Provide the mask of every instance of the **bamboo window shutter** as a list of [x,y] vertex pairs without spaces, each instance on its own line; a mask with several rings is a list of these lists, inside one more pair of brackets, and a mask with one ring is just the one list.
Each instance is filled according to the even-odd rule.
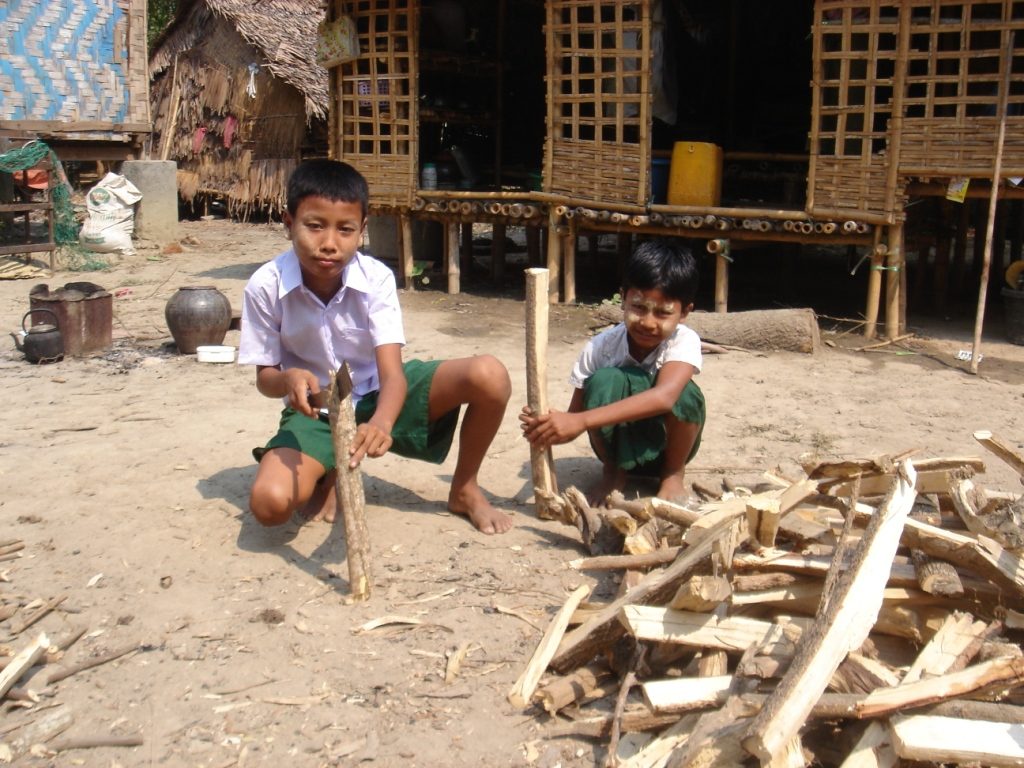
[[545,157],[545,191],[584,197],[599,202],[645,203],[649,186],[650,165],[651,95],[650,1],[625,2],[610,0],[548,0],[547,9],[548,124]]
[[358,167],[368,180],[373,205],[408,207],[416,182],[418,140],[416,122],[418,0],[333,0],[328,12],[335,15],[347,14],[355,20],[359,39],[359,56],[334,68],[333,87],[338,116],[333,137],[336,156]]

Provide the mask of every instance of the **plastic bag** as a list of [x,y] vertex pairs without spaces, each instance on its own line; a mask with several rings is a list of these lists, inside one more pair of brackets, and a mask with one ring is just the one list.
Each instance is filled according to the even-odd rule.
[[330,22],[325,20],[319,24],[316,49],[316,58],[318,63],[326,69],[359,57],[360,52],[355,21],[350,16],[343,16],[338,19]]
[[118,252],[129,257],[135,253],[132,243],[132,234],[134,230],[134,205],[143,198],[138,188],[122,175],[109,173],[88,192],[86,199],[88,217],[82,228],[79,239],[82,246],[91,251],[102,253]]

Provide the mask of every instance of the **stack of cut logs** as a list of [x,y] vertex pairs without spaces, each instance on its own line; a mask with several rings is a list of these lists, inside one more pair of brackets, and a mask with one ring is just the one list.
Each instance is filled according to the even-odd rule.
[[[807,459],[801,479],[768,474],[765,487],[719,492],[694,484],[704,500],[684,507],[654,498],[629,501],[613,494],[602,509],[592,509],[574,488],[548,499],[548,512],[579,529],[591,556],[570,563],[576,570],[621,572],[620,595],[610,603],[587,603],[588,587],[579,588],[559,611],[509,698],[515,706],[536,708],[550,718],[546,735],[607,739],[608,766],[808,765],[893,766],[903,761],[1024,766],[1024,707],[1019,706],[1024,667],[1018,633],[1024,626],[1024,535],[1019,495],[985,490],[974,478],[985,469],[979,458],[914,460],[908,455],[823,463]],[[974,436],[1024,477],[1024,460],[1004,441],[985,431]]]

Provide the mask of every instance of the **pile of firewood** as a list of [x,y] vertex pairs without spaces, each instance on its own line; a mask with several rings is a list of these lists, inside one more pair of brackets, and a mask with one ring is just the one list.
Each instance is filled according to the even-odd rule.
[[[1024,541],[1019,494],[987,491],[973,479],[985,469],[980,459],[918,459],[906,455],[868,460],[804,464],[804,478],[767,477],[768,484],[749,490],[739,488],[685,507],[653,499],[631,501],[609,496],[610,508],[592,509],[574,488],[547,500],[548,512],[577,528],[593,556],[572,562],[576,569],[621,571],[620,597],[607,604],[587,604],[587,587],[579,588],[558,612],[509,698],[516,707],[534,707],[548,719],[547,735],[606,739],[609,766],[807,765],[890,766],[906,761],[1024,766],[1024,708],[1018,705],[1017,689],[1024,684],[1024,658],[1014,633],[1024,627]],[[988,432],[974,436],[1024,477],[1024,459]]]

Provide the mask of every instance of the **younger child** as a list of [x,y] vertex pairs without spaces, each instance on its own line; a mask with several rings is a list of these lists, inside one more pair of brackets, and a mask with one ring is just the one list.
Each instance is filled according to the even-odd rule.
[[585,431],[603,467],[602,483],[590,494],[592,504],[602,504],[610,491],[623,489],[627,472],[656,475],[661,479],[657,496],[667,500],[680,500],[685,496],[684,469],[698,449],[706,414],[703,394],[692,378],[703,365],[699,335],[683,324],[692,309],[698,281],[696,262],[688,250],[668,241],[646,241],[639,246],[627,262],[621,294],[625,321],[599,334],[587,342],[569,378],[574,390],[567,412],[552,411],[543,415],[534,415],[527,406],[519,416],[526,439],[537,448],[570,442]]
[[467,406],[460,434],[458,456],[447,504],[449,510],[468,517],[483,533],[501,533],[511,528],[511,517],[490,505],[478,484],[477,475],[486,452],[499,427],[512,388],[504,364],[489,355],[441,361],[402,361],[401,350],[405,340],[394,277],[389,268],[358,250],[367,223],[368,187],[364,177],[349,164],[328,160],[302,162],[289,179],[284,224],[293,248],[259,268],[245,286],[239,364],[255,364],[257,390],[266,396],[285,400],[278,431],[264,448],[253,451],[260,465],[250,495],[250,510],[263,525],[280,525],[301,509],[306,516],[334,519],[334,457],[328,416],[310,402],[329,387],[330,374],[347,362],[351,370],[358,431],[345,459],[355,468],[365,456],[379,457],[391,450],[402,455],[440,463],[448,455],[462,404]]

